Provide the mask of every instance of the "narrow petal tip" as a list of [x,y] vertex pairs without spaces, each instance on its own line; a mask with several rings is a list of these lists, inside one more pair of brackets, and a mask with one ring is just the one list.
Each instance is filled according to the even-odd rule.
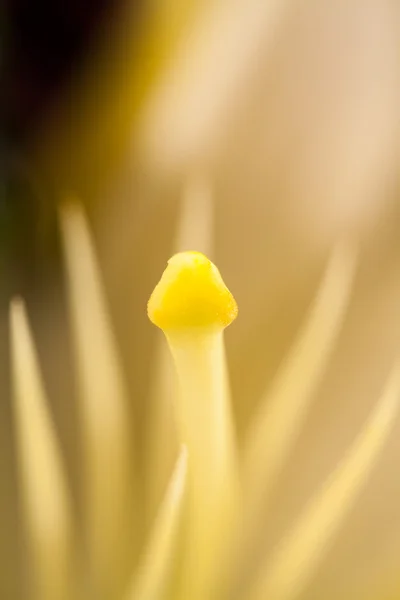
[[199,252],[189,251],[176,254],[168,261],[168,265],[153,292],[148,303],[148,317],[154,324],[165,331],[177,329],[208,327],[225,328],[236,318],[238,310],[235,300],[223,281],[218,269],[206,256]]

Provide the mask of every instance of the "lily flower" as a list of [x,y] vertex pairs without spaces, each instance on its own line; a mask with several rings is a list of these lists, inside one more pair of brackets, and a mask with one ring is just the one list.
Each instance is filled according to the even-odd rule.
[[[293,457],[293,450],[313,400],[313,395],[325,373],[348,309],[357,263],[355,250],[341,243],[333,249],[312,305],[295,341],[252,418],[242,444],[238,443],[230,395],[223,331],[238,315],[237,305],[215,265],[201,252],[184,251],[173,256],[148,302],[149,319],[164,331],[177,373],[177,385],[164,426],[168,429],[172,422],[177,444],[175,463],[147,533],[140,526],[147,512],[141,502],[143,482],[157,476],[156,471],[140,478],[132,449],[132,432],[127,404],[129,397],[115,334],[109,315],[93,241],[82,209],[75,203],[61,208],[61,227],[66,260],[68,295],[79,403],[83,497],[81,527],[64,463],[63,454],[43,381],[41,366],[23,300],[13,299],[10,309],[14,418],[21,497],[21,518],[24,524],[31,575],[25,597],[34,600],[94,598],[126,600],[231,599],[262,600],[267,597],[282,600],[310,597],[313,581],[375,470],[393,430],[400,402],[400,370],[395,360],[371,410],[355,436],[273,546],[268,547],[263,535],[266,505],[269,519],[275,519],[270,503],[282,469]],[[169,385],[159,369],[153,376]],[[357,598],[368,598],[367,589],[360,589]],[[155,449],[159,439],[149,440]]]
[[[9,319],[0,310],[0,394],[0,597],[14,600],[397,600],[400,595],[400,499],[398,413],[398,310],[400,295],[397,191],[398,175],[398,6],[390,0],[298,3],[284,0],[235,2],[158,0],[145,4],[139,20],[138,2],[122,2],[113,20],[99,28],[85,62],[47,112],[13,149],[11,179],[3,214],[1,299]],[[82,202],[58,203],[71,189]],[[145,305],[150,295],[149,316],[164,334],[148,323]],[[169,256],[168,268],[151,295]],[[218,264],[234,298],[211,260]]]

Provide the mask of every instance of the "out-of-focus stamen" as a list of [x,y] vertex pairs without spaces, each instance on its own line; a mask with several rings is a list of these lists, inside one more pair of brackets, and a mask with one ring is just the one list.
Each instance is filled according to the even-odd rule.
[[177,461],[176,466],[160,509],[137,575],[132,587],[127,596],[126,600],[157,600],[170,598],[170,589],[173,573],[173,568],[176,557],[179,529],[179,525],[182,519],[187,475],[187,450],[183,447]]
[[37,600],[69,600],[74,597],[73,584],[75,576],[73,564],[73,529],[70,496],[65,478],[57,436],[48,407],[47,401],[40,374],[32,336],[28,323],[24,306],[22,300],[14,299],[10,308],[12,376],[15,416],[17,452],[21,482],[21,499],[27,531],[30,556],[34,568],[33,597]]
[[94,248],[85,218],[79,206],[71,203],[61,209],[61,223],[67,268],[71,321],[75,354],[83,437],[84,467],[85,521],[90,564],[96,597],[110,597],[118,587],[118,581],[122,582],[128,567],[130,536],[133,531],[132,518],[135,512],[132,502],[131,484],[133,471],[127,405],[127,396],[116,346],[107,310]]
[[378,459],[381,451],[391,432],[399,408],[400,394],[400,369],[397,364],[386,384],[385,390],[367,422],[345,457],[322,488],[308,504],[303,514],[279,546],[276,552],[261,569],[261,574],[252,591],[248,596],[249,600],[264,600],[269,597],[278,600],[292,600],[299,597],[317,569],[335,535],[349,512]]

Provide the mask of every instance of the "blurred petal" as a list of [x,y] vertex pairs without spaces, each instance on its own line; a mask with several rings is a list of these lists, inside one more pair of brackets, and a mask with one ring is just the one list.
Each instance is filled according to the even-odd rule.
[[253,0],[245,2],[226,3],[221,1],[213,3],[198,22],[191,35],[186,38],[179,49],[171,69],[167,69],[164,77],[146,107],[139,135],[144,160],[154,167],[169,171],[181,169],[206,156],[227,122],[226,118],[232,111],[242,90],[246,89],[248,75],[257,63],[261,47],[273,39],[282,16],[289,2],[282,0],[275,0],[265,3]]

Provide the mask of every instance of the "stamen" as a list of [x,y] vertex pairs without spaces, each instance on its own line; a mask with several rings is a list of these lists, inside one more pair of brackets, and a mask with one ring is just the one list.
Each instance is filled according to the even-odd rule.
[[31,333],[22,301],[16,299],[11,302],[10,314],[12,350],[12,378],[14,393],[16,436],[21,484],[22,500],[34,573],[34,597],[38,600],[68,600],[74,596],[72,584],[74,577],[72,563],[72,539],[73,531],[70,500],[56,432],[49,412],[47,399],[43,387]]
[[148,313],[150,320],[163,329],[175,362],[180,388],[180,394],[176,401],[176,415],[181,441],[188,447],[189,465],[189,498],[188,519],[186,531],[188,536],[183,559],[182,573],[184,578],[180,597],[193,600],[212,598],[217,592],[214,587],[217,576],[224,570],[223,557],[230,543],[238,495],[235,445],[228,394],[223,337],[223,330],[237,315],[237,306],[231,294],[223,282],[218,270],[204,255],[194,252],[186,252],[174,256],[169,262],[167,268],[149,300]]
[[169,485],[159,512],[148,544],[144,555],[143,562],[140,566],[132,588],[128,594],[125,600],[158,600],[162,598],[168,598],[173,572],[173,566],[177,547],[179,528],[183,514],[183,504],[186,488],[187,464],[187,451],[183,446]]
[[293,600],[301,594],[323,559],[333,538],[354,504],[356,499],[378,459],[383,446],[387,442],[398,412],[400,397],[400,370],[397,364],[388,380],[381,397],[367,422],[345,457],[322,488],[308,504],[303,514],[284,540],[279,546],[275,554],[261,569],[261,575],[249,596],[249,600],[264,600],[269,597],[278,600]]
[[338,337],[350,298],[356,265],[356,254],[349,248],[339,244],[332,253],[311,311],[272,385],[271,389],[266,392],[251,424],[246,441],[244,467],[245,488],[248,493],[246,508],[247,521],[245,527],[248,537],[254,536],[257,529],[260,516],[260,509],[264,509],[270,492],[276,477],[288,456],[306,414],[316,388],[321,380]]
[[[145,505],[150,524],[157,513],[158,507],[163,496],[178,450],[176,426],[173,414],[172,398],[176,392],[173,366],[170,354],[164,342],[160,337],[157,342],[153,364],[148,406],[149,413],[146,450],[145,454],[146,466],[145,472],[148,477],[146,484],[146,498]],[[213,248],[213,198],[209,183],[206,179],[199,175],[190,177],[183,192],[174,244],[175,253],[181,252],[195,247],[208,256],[212,254]]]
[[105,302],[99,270],[95,258],[95,252],[84,215],[78,205],[69,204],[61,210],[61,223],[68,276],[68,286],[82,425],[84,451],[85,519],[92,572],[98,597],[101,589],[106,597],[115,593],[116,582],[122,582],[129,554],[129,532],[134,529],[130,519],[135,513],[130,487],[132,483],[131,449],[129,441],[129,429],[127,409],[127,396],[116,346]]
[[162,339],[156,345],[152,371],[148,402],[148,428],[146,438],[145,463],[146,485],[144,506],[145,510],[146,526],[151,525],[157,513],[165,491],[178,451],[179,446],[173,410],[173,399],[176,392],[176,378],[174,378],[174,367],[168,348]]
[[202,254],[198,252],[184,252],[174,255],[168,262],[168,266],[152,294],[148,304],[148,315],[151,321],[166,332],[212,329],[221,331],[237,317],[237,305],[232,295],[224,284],[217,268]]

